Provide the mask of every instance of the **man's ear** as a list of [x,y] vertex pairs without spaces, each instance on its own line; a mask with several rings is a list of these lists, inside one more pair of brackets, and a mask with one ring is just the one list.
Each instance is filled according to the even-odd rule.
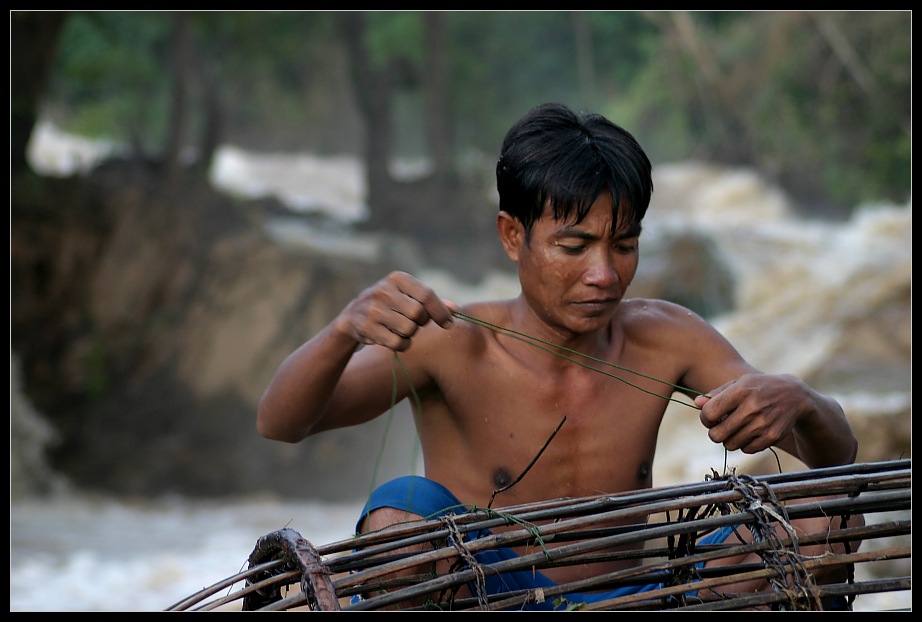
[[520,249],[525,242],[525,234],[523,225],[519,220],[507,212],[503,211],[499,211],[497,217],[497,227],[498,233],[505,252],[511,261],[518,262]]

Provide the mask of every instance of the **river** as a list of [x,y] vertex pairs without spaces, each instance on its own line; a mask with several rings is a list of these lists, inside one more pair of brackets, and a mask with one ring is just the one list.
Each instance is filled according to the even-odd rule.
[[[752,362],[764,370],[816,375],[840,365],[839,375],[850,380],[831,385],[853,422],[867,422],[872,430],[875,417],[911,411],[911,363],[888,355],[885,341],[899,340],[906,327],[898,320],[878,336],[868,319],[911,284],[911,204],[863,206],[849,222],[809,222],[792,216],[783,195],[746,171],[729,171],[688,163],[662,167],[644,235],[655,236],[676,226],[701,227],[715,236],[743,286],[739,292],[737,308],[714,322]],[[258,537],[286,526],[318,545],[350,537],[360,504],[293,501],[268,497],[217,501],[185,498],[131,499],[89,495],[71,489],[63,482],[58,493],[48,498],[11,498],[10,612],[160,611],[185,597],[244,568]],[[215,183],[232,192],[276,195],[299,207],[340,206],[337,216],[346,222],[363,217],[360,170],[352,160],[324,160],[307,155],[285,158],[226,149],[214,174]],[[695,419],[674,413],[663,428],[654,476],[656,485],[695,481],[724,462],[723,451],[695,432]],[[32,152],[49,174],[87,167],[110,147],[67,137],[43,126]],[[513,292],[516,285],[497,275],[477,287],[461,286],[446,275],[434,272],[423,275],[442,295],[460,302]],[[911,609],[911,592],[859,595],[856,611]],[[854,345],[863,339],[877,358],[865,364],[855,359]],[[859,368],[858,376],[848,374],[844,361]],[[11,395],[17,390],[11,372]]]

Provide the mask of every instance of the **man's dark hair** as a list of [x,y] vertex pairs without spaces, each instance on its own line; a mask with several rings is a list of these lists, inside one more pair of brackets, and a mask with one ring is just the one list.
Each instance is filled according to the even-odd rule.
[[610,192],[613,200],[613,228],[622,224],[639,225],[647,210],[653,190],[651,163],[640,145],[630,133],[598,114],[586,113],[577,114],[561,104],[544,104],[529,111],[510,128],[503,142],[496,169],[499,209],[510,213],[522,223],[528,235],[535,221],[541,217],[546,205],[551,207],[555,219],[579,222],[585,217],[594,201],[605,191]]

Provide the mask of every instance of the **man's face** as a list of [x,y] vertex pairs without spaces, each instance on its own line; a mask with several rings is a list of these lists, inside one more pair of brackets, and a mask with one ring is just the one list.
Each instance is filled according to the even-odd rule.
[[518,270],[523,292],[533,310],[547,323],[564,333],[583,334],[604,328],[613,316],[636,272],[638,264],[640,225],[619,224],[613,235],[611,195],[605,193],[594,202],[587,217],[579,223],[554,220],[549,209],[533,226],[530,243],[525,243],[523,235],[518,245]]

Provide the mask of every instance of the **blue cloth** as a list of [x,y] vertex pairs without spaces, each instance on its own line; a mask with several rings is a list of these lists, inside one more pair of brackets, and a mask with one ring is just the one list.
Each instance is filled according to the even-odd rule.
[[[386,483],[374,490],[364,508],[356,526],[356,533],[360,533],[360,525],[370,511],[383,507],[392,507],[431,519],[453,512],[457,514],[465,513],[468,509],[446,488],[437,482],[418,476],[405,476]],[[491,574],[485,578],[487,592],[492,595],[519,590],[554,587],[556,583],[540,572],[525,570],[507,572],[500,575]],[[661,583],[623,587],[603,592],[587,593],[575,592],[561,595],[569,604],[589,603],[652,590],[665,586]],[[474,554],[480,564],[493,564],[519,556],[512,549],[504,547]],[[732,527],[724,527],[699,540],[698,544],[715,544],[723,542],[732,532]],[[554,610],[558,597],[554,597],[542,603],[527,603],[521,609],[534,611]],[[482,530],[468,537],[478,537],[489,534],[489,530]],[[558,608],[565,608],[565,603]]]

